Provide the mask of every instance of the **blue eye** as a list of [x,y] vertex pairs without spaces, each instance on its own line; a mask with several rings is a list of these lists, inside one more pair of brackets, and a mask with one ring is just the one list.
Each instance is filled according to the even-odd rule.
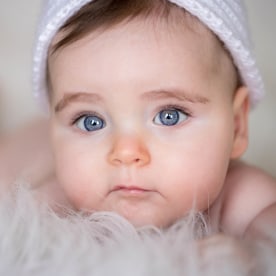
[[85,115],[81,117],[76,121],[76,126],[82,130],[90,132],[92,131],[96,131],[102,129],[104,126],[105,128],[105,122],[100,117],[93,115]]
[[154,120],[154,123],[158,124],[158,125],[173,126],[187,119],[188,117],[188,115],[181,111],[177,109],[165,109],[161,111],[155,116]]

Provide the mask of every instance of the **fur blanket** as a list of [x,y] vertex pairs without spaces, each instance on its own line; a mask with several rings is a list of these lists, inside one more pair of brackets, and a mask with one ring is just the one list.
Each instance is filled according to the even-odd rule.
[[[11,276],[53,275],[80,276],[92,275],[96,276],[117,275],[123,276],[186,275],[236,275],[251,275],[252,260],[246,266],[238,256],[233,256],[227,243],[212,245],[203,252],[199,249],[200,239],[210,234],[206,221],[201,214],[192,214],[165,231],[160,230],[153,227],[147,227],[137,230],[123,218],[115,214],[104,212],[87,215],[67,212],[66,216],[62,217],[57,215],[45,205],[37,205],[28,189],[18,187],[15,192],[6,195],[0,202],[0,275]],[[261,275],[276,275],[275,254],[264,246],[260,246],[262,270]]]

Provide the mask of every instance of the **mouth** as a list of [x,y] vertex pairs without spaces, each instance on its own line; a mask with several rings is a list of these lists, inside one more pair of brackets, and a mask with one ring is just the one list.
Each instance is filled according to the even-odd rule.
[[149,193],[154,191],[151,190],[142,188],[143,187],[135,186],[131,186],[117,185],[119,186],[115,186],[111,191],[111,193],[117,193],[126,196],[144,196]]

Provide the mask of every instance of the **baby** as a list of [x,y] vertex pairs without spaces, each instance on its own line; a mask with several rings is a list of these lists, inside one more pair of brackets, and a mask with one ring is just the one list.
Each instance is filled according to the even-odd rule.
[[241,1],[137,0],[102,0],[88,1],[61,0],[46,2],[36,47],[34,69],[34,81],[36,96],[49,111],[50,138],[54,154],[55,179],[39,187],[48,195],[55,194],[55,189],[61,189],[57,201],[66,199],[71,208],[84,211],[111,211],[120,214],[137,227],[149,225],[166,228],[185,216],[191,209],[208,215],[213,230],[240,237],[247,236],[262,237],[261,225],[266,225],[274,230],[276,226],[276,181],[257,168],[243,164],[239,159],[246,149],[248,141],[248,115],[250,107],[254,107],[262,95],[262,82],[250,51],[243,7]]

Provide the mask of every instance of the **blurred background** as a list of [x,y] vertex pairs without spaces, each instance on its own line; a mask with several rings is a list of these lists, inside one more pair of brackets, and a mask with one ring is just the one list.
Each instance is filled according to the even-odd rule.
[[[31,78],[32,49],[36,25],[42,0],[30,0],[26,1],[12,0],[8,1],[0,0],[0,133],[18,128],[35,117],[42,114],[32,97]],[[263,76],[266,88],[266,95],[264,99],[250,115],[250,142],[248,150],[244,157],[248,161],[259,166],[269,172],[276,177],[276,30],[276,19],[275,15],[276,7],[276,0],[270,0],[262,1],[258,0],[247,0],[246,2],[251,30],[252,39],[258,64]]]

